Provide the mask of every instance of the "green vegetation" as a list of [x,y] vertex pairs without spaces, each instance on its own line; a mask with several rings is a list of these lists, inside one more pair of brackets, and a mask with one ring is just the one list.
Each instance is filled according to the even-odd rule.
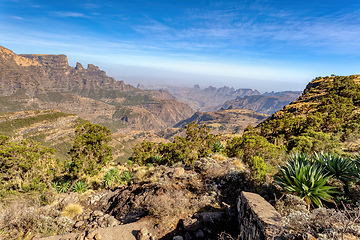
[[52,112],[50,109],[49,114],[44,114],[31,117],[24,118],[20,118],[6,121],[0,123],[0,134],[2,135],[11,136],[15,134],[14,130],[28,127],[33,124],[36,123],[44,121],[54,121],[61,117],[71,116],[71,114],[67,114],[60,112]]
[[112,151],[111,147],[107,145],[110,140],[110,136],[111,134],[107,127],[103,127],[99,125],[95,125],[91,123],[87,123],[83,126],[78,126],[75,131],[77,136],[74,142],[72,149],[68,152],[71,157],[71,161],[68,165],[68,172],[72,178],[76,180],[86,175],[93,176],[99,173],[103,166],[108,163],[112,160]]
[[90,187],[86,184],[87,183],[83,181],[79,181],[75,183],[72,189],[73,192],[83,193],[87,191],[89,188]]
[[[280,117],[268,119],[259,126],[260,131],[260,135],[264,137],[271,142],[283,142],[289,152],[303,151],[304,152],[317,152],[321,151],[342,153],[342,150],[358,151],[359,147],[352,149],[341,149],[343,143],[360,137],[360,113],[356,110],[360,105],[360,85],[354,82],[355,76],[351,76],[343,77],[338,76],[334,77],[327,77],[316,86],[310,89],[306,89],[302,98],[305,100],[299,102],[302,109],[294,112],[286,111]],[[312,99],[313,92],[317,92],[316,98]]]
[[326,177],[321,166],[313,163],[306,155],[301,154],[297,154],[290,157],[285,166],[280,167],[280,176],[275,176],[274,178],[277,184],[278,184],[285,190],[304,199],[308,205],[309,209],[313,203],[322,208],[322,204],[321,200],[331,201],[332,197],[331,197],[330,193],[337,193],[331,189],[335,187],[325,186],[325,185],[330,176]]
[[131,158],[131,160],[140,165],[145,165],[149,163],[172,165],[179,162],[190,165],[196,160],[202,157],[205,157],[212,153],[214,144],[219,141],[220,136],[216,135],[210,134],[210,129],[204,125],[199,126],[193,122],[186,125],[186,137],[182,137],[176,136],[173,142],[169,143],[161,143],[147,142],[145,141],[140,144],[137,144],[133,151]]
[[56,192],[61,193],[65,193],[69,190],[71,183],[71,181],[67,180],[63,180],[65,181],[56,182],[52,182],[52,186]]
[[131,175],[129,171],[127,170],[123,172],[120,174],[118,169],[117,168],[113,168],[106,172],[106,173],[102,179],[102,183],[105,188],[111,188],[116,186],[120,184],[123,184],[127,182],[131,179]]
[[0,177],[1,193],[3,196],[9,193],[36,191],[43,191],[47,189],[54,177],[61,172],[62,166],[60,162],[54,158],[55,150],[47,148],[38,143],[31,141],[26,141],[24,140],[19,143],[8,142],[8,137],[0,135]]
[[224,147],[222,143],[220,141],[216,141],[218,142],[213,143],[212,147],[212,151],[215,153],[219,153],[224,151]]
[[241,158],[250,168],[252,172],[252,176],[257,184],[261,185],[265,182],[267,174],[275,174],[277,170],[275,166],[282,164],[286,155],[286,150],[284,146],[277,146],[271,143],[265,138],[261,136],[251,127],[244,130],[247,131],[240,137],[235,137],[228,141],[225,151],[229,157],[234,157]]
[[[358,182],[359,170],[356,166],[356,160],[359,156],[352,158],[346,158],[330,153],[309,155],[301,153],[302,154],[297,154],[291,155],[285,165],[280,168],[280,174],[274,177],[276,183],[282,187],[286,191],[304,199],[308,205],[309,208],[314,204],[320,207],[323,207],[321,200],[332,201],[334,195],[340,196],[344,195],[349,197],[350,193],[348,188],[349,182]],[[344,193],[333,190],[337,187],[328,186],[326,185],[329,179],[336,179],[342,181],[344,188]]]

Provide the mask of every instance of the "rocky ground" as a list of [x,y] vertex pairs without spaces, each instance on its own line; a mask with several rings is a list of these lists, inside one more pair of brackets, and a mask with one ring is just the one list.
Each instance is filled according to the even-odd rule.
[[[72,233],[67,239],[106,239],[104,229],[122,230],[131,224],[132,228],[137,226],[138,230],[131,233],[138,239],[184,239],[188,240],[195,239],[217,239],[219,234],[226,232],[237,237],[236,200],[240,192],[244,190],[250,190],[249,172],[239,160],[223,158],[216,154],[215,156],[201,159],[195,162],[192,168],[179,164],[172,167],[162,166],[151,167],[147,169],[132,167],[133,179],[126,185],[121,185],[113,189],[96,192],[86,197],[74,193],[61,195],[57,205],[64,207],[74,203],[80,203],[83,209],[82,213],[74,216],[70,219],[69,227],[66,232]],[[46,239],[64,239],[51,237]]]

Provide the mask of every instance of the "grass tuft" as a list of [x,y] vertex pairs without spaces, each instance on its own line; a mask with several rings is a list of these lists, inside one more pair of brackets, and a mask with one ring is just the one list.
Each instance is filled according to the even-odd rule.
[[83,211],[83,207],[81,205],[77,204],[70,204],[66,206],[62,212],[62,216],[67,217],[71,219],[72,219],[78,215],[80,215]]

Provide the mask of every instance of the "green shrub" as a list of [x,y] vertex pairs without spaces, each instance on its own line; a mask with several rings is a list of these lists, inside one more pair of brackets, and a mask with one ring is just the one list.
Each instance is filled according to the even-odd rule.
[[120,182],[121,178],[119,172],[117,168],[112,168],[105,174],[102,180],[102,182],[105,188],[109,188],[115,186],[115,184]]
[[106,172],[106,173],[102,179],[102,183],[105,188],[109,188],[117,186],[118,184],[122,184],[127,182],[131,179],[131,175],[129,171],[128,170],[124,171],[120,176],[119,170],[117,168],[113,168]]
[[185,127],[186,131],[186,137],[182,137],[176,136],[173,142],[169,143],[142,142],[141,144],[137,144],[133,150],[131,160],[140,165],[145,165],[149,163],[172,165],[179,162],[190,165],[199,158],[205,157],[212,153],[214,143],[218,142],[219,136],[210,134],[210,129],[204,125],[199,126],[192,122]]
[[267,174],[267,165],[264,160],[264,159],[258,156],[253,156],[252,158],[251,156],[250,162],[249,164],[253,172],[253,176],[256,182],[260,183],[258,184],[262,184],[265,182]]
[[25,192],[33,190],[41,192],[48,188],[47,186],[51,183],[55,176],[61,173],[62,169],[62,164],[56,159],[54,157],[55,150],[47,148],[36,142],[23,140],[19,143],[8,142],[8,137],[2,136],[0,138],[0,182],[2,190],[8,191],[11,190]]
[[122,181],[123,181],[127,182],[131,180],[131,175],[129,171],[127,170],[123,172],[122,175],[122,179],[121,177]]
[[71,162],[67,166],[67,170],[72,179],[72,183],[70,188],[72,188],[76,181],[86,175],[93,176],[99,173],[102,168],[113,159],[112,148],[108,144],[111,138],[110,130],[108,130],[106,126],[103,127],[99,125],[90,123],[86,123],[85,125],[77,127],[75,132],[76,134],[76,138],[71,149],[70,148],[69,154],[71,158]]
[[284,160],[282,160],[285,154],[285,147],[277,146],[271,143],[265,138],[253,132],[247,132],[240,137],[236,137],[228,141],[226,149],[227,156],[232,157],[238,157],[243,159],[245,163],[250,164],[252,156],[257,156],[261,157],[274,166],[279,164]]

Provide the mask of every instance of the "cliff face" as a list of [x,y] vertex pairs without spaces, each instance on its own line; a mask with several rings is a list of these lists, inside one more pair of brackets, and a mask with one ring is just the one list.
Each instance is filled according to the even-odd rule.
[[[50,55],[28,54],[18,55],[0,45],[0,112],[7,112],[38,109],[42,110],[51,109],[59,109],[66,113],[74,113],[95,123],[101,123],[109,125],[112,131],[117,131],[121,129],[129,129],[156,130],[174,125],[179,121],[192,115],[193,111],[189,106],[171,99],[170,93],[155,91],[144,91],[108,76],[97,66],[89,64],[86,69],[78,62],[75,68],[68,65],[68,61],[66,55]],[[137,114],[126,115],[127,111],[121,116],[118,109],[126,108]]]
[[[257,90],[247,89],[237,89],[226,87],[217,88],[210,86],[202,90],[199,85],[195,85],[193,88],[183,87],[178,87],[164,86],[160,88],[169,92],[176,97],[177,100],[183,102],[187,104],[197,111],[214,111],[218,109],[224,102],[235,99],[236,97],[254,95],[261,94]],[[138,87],[141,88],[141,86]]]
[[236,99],[225,102],[222,106],[223,109],[234,108],[250,109],[255,111],[255,112],[267,114],[272,114],[282,109],[286,105],[296,100],[301,94],[301,92],[293,91],[284,92],[266,93],[261,95],[241,96],[237,97]]

